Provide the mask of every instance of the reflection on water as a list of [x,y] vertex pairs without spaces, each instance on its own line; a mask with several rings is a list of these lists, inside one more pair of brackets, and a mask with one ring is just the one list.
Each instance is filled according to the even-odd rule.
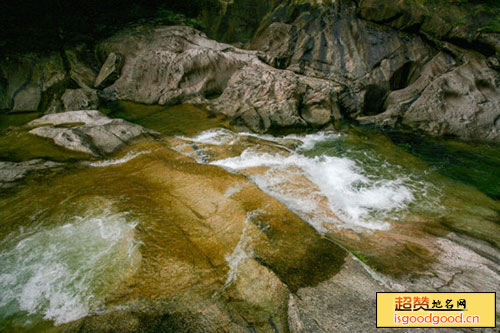
[[433,169],[445,176],[465,184],[469,184],[475,187],[493,199],[500,200],[500,147],[488,144],[474,143],[469,143],[448,139],[436,139],[420,136],[391,133],[390,137],[395,144],[424,161]]
[[37,112],[21,112],[19,113],[0,113],[0,133],[6,129],[10,127],[21,126],[41,116],[41,114]]

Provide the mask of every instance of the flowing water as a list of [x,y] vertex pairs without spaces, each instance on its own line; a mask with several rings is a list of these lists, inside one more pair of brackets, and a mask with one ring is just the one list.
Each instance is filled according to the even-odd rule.
[[[381,132],[352,126],[336,131],[279,136],[234,132],[224,118],[212,116],[194,106],[149,107],[125,103],[106,111],[111,117],[121,117],[160,132],[165,136],[160,140],[139,140],[111,159],[86,161],[87,157],[56,148],[48,141],[33,137],[19,126],[26,121],[15,119],[8,129],[6,116],[0,129],[0,159],[18,162],[39,157],[66,163],[64,168],[44,175],[32,174],[17,187],[0,193],[0,330],[50,329],[90,315],[107,313],[111,309],[136,302],[142,298],[164,298],[188,305],[187,296],[195,303],[227,292],[251,259],[259,256],[292,289],[336,273],[340,267],[323,266],[324,274],[317,272],[316,256],[328,256],[327,245],[319,245],[326,236],[359,256],[381,274],[398,276],[417,269],[417,263],[403,271],[395,271],[391,263],[399,260],[391,246],[400,241],[409,250],[409,256],[420,256],[423,270],[435,260],[419,241],[418,227],[425,231],[425,237],[438,237],[452,231],[488,243],[496,252],[500,244],[500,147],[488,145]],[[252,184],[285,206],[308,224],[294,226],[299,233],[275,225],[277,217],[266,218],[266,214],[284,214],[278,206],[251,188]],[[270,251],[260,238],[262,233],[283,249]],[[402,232],[414,237],[411,243],[399,240]],[[302,247],[307,250],[294,260],[293,249]]]

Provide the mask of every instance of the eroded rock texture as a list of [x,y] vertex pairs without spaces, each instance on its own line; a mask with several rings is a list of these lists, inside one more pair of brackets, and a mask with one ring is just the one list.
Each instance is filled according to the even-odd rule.
[[365,122],[395,126],[404,125],[423,130],[434,135],[452,135],[467,139],[499,141],[500,97],[498,63],[498,34],[478,32],[481,25],[488,21],[487,12],[474,16],[472,5],[454,6],[447,3],[438,3],[435,8],[430,5],[411,2],[366,0],[358,2],[344,0],[340,1],[307,2],[283,1],[263,22],[249,47],[273,56],[272,66],[288,69],[307,76],[319,77],[341,84],[344,88],[339,100],[344,115]]
[[63,87],[66,75],[66,71],[62,59],[57,53],[54,53],[43,57],[33,54],[28,54],[16,57],[6,57],[0,60],[0,109],[5,109],[15,111],[36,111],[49,104],[54,94]]
[[291,71],[285,71],[274,68],[265,63],[260,59],[268,59],[267,55],[256,52],[243,50],[211,40],[198,31],[188,27],[164,27],[152,29],[139,29],[122,32],[104,42],[99,46],[98,53],[103,55],[118,54],[123,55],[124,61],[121,76],[110,86],[103,90],[102,96],[109,99],[130,100],[142,103],[169,105],[189,102],[208,105],[211,110],[231,116],[237,125],[242,125],[258,132],[264,132],[272,128],[292,127],[321,126],[340,116],[336,100],[337,94],[340,89],[339,85],[329,81],[297,75]]
[[[187,102],[206,105],[212,111],[229,115],[235,124],[259,132],[285,128],[322,128],[336,119],[349,118],[365,123],[396,127],[405,126],[435,135],[449,135],[461,138],[494,142],[500,142],[500,34],[483,29],[497,17],[491,4],[475,2],[421,1],[329,0],[270,0],[254,5],[245,0],[212,2],[207,0],[197,2],[199,17],[206,25],[209,36],[235,44],[221,44],[188,27],[155,27],[144,25],[126,29],[98,44],[96,50],[81,46],[54,54],[4,57],[0,60],[0,109],[15,111],[40,111],[48,113],[80,109],[96,109],[101,101],[126,100],[142,103],[167,105]],[[98,99],[90,87],[97,88]],[[245,50],[235,47],[245,45]]]
[[[94,68],[81,58],[89,59],[88,52],[83,45],[61,52],[54,52],[46,54],[37,54],[33,53],[8,55],[0,57],[0,110],[23,112],[37,111],[47,113],[59,112],[67,110],[76,110],[74,104],[87,105],[86,109],[92,109],[96,103],[81,103],[81,94],[75,95],[79,101],[74,101],[62,97],[67,89],[90,89],[95,79]],[[80,110],[86,108],[81,106]]]

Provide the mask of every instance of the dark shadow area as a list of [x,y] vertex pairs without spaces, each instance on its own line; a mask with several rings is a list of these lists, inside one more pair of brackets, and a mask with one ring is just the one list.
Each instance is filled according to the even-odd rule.
[[411,61],[407,62],[399,68],[394,72],[390,79],[390,89],[394,91],[394,90],[398,90],[406,88],[408,86],[409,80],[410,75],[413,63]]
[[413,155],[423,160],[431,167],[443,175],[460,182],[473,186],[490,197],[495,200],[500,200],[500,173],[495,173],[491,170],[500,170],[500,148],[496,146],[488,144],[461,141],[452,139],[440,139],[407,133],[399,133],[395,131],[385,132],[390,138],[397,145]]
[[106,37],[127,24],[141,20],[150,23],[155,20],[159,23],[196,25],[197,21],[191,18],[196,17],[201,6],[209,0],[193,0],[189,1],[173,0],[143,0],[139,1],[99,0],[72,1],[64,0],[23,0],[19,1],[7,0],[0,2],[0,52],[46,51],[59,49],[64,45],[79,43],[86,43],[91,44],[98,40]]
[[379,114],[384,111],[384,103],[387,96],[388,92],[385,88],[377,85],[369,85],[365,88],[366,92],[364,96],[364,100],[362,112],[362,115],[370,116]]

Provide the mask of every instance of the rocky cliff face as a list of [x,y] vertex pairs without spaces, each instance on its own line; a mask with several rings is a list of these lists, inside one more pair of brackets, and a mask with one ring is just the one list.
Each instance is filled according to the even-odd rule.
[[104,58],[116,57],[119,53],[125,60],[119,78],[102,91],[102,98],[107,99],[130,100],[142,103],[167,105],[183,103],[203,104],[215,112],[225,114],[232,118],[235,125],[241,125],[257,132],[265,132],[273,128],[319,126],[325,125],[340,116],[337,103],[337,92],[341,90],[338,85],[330,81],[302,76],[286,70],[280,70],[268,65],[263,61],[269,62],[269,57],[263,53],[243,50],[208,39],[204,34],[187,27],[165,27],[152,29],[136,29],[118,34],[100,44],[98,52]]
[[420,129],[435,135],[453,135],[466,139],[498,141],[500,137],[499,81],[498,62],[499,50],[498,46],[499,34],[480,32],[481,25],[491,19],[492,11],[479,12],[478,6],[467,4],[455,4],[443,1],[430,4],[415,2],[362,0],[357,2],[343,0],[318,3],[308,2],[286,1],[277,6],[263,22],[249,47],[269,53],[279,59],[277,66],[308,76],[318,77],[340,83],[345,88],[338,99],[344,115],[362,122],[393,126],[402,125]]
[[120,99],[150,104],[172,104],[186,102],[205,104],[214,111],[226,114],[234,119],[234,123],[259,132],[286,127],[321,127],[343,117],[366,123],[395,127],[402,126],[420,130],[439,136],[449,135],[467,139],[500,142],[500,34],[484,28],[497,17],[498,8],[494,4],[463,1],[402,1],[348,0],[326,1],[270,0],[251,5],[247,0],[239,0],[203,7],[198,11],[210,37],[237,44],[253,51],[245,51],[226,44],[220,44],[189,28],[155,28],[139,27],[125,30],[98,44],[95,57],[102,67],[100,71],[90,65],[95,59],[80,61],[82,50],[65,55],[62,59],[57,55],[40,57],[29,63],[24,57],[1,59],[0,85],[0,108],[11,110],[37,110],[52,112],[75,109],[94,109],[99,103],[95,89],[99,90],[100,100]]

